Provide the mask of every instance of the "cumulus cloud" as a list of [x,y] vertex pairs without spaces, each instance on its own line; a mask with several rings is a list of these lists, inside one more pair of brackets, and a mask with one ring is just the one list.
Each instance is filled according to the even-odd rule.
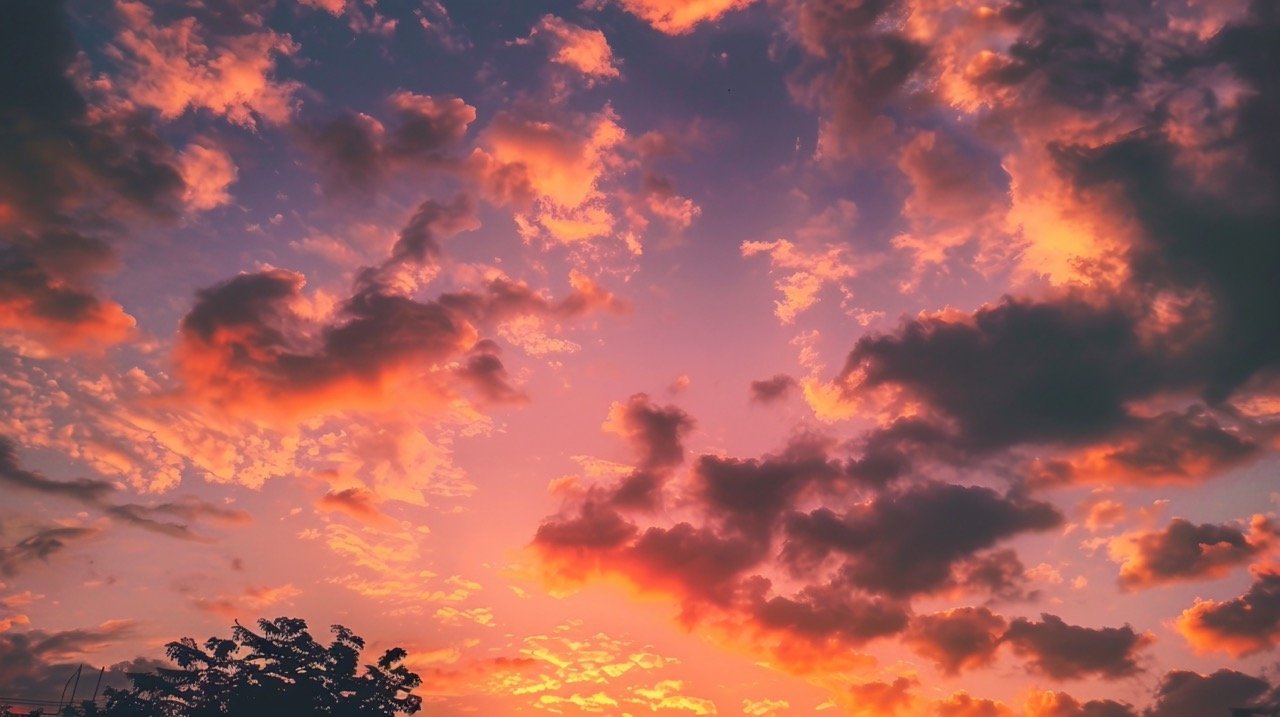
[[1224,576],[1232,567],[1244,564],[1272,546],[1276,530],[1265,516],[1255,515],[1248,531],[1236,525],[1196,524],[1177,517],[1160,531],[1130,533],[1111,539],[1107,547],[1112,559],[1121,564],[1119,583],[1126,589],[1140,589],[1179,580],[1208,579]]
[[[630,493],[635,473],[567,492],[565,508],[539,526],[532,543],[551,585],[559,589],[601,575],[620,575],[639,590],[673,596],[684,622],[712,627],[731,640],[749,640],[779,666],[795,673],[854,665],[862,658],[850,649],[907,631],[912,598],[956,590],[1005,595],[1018,587],[1023,568],[1012,552],[989,552],[1004,539],[1061,525],[1062,517],[1051,505],[985,488],[929,482],[895,488],[861,482],[831,439],[802,433],[777,452],[753,460],[706,454],[693,460],[686,480],[668,485],[669,503],[690,518],[672,525],[652,524],[652,505],[617,499]],[[986,664],[1004,632],[1003,621],[984,608],[946,622],[939,618],[916,631],[913,639],[932,655],[956,654],[946,659],[957,667]],[[801,508],[852,492],[866,499],[842,510]],[[636,400],[615,406],[614,413],[646,407]],[[668,408],[663,427],[683,413]],[[671,465],[679,462],[679,453],[667,451]],[[980,626],[988,631],[985,644],[976,633]],[[653,463],[653,453],[645,449],[640,458]],[[957,624],[972,616],[970,630]]]
[[1044,691],[1035,691],[1026,700],[1025,707],[1026,717],[1136,717],[1138,712],[1130,705],[1112,700],[1091,700],[1083,702],[1064,692]]
[[1021,618],[1014,619],[1002,639],[1012,645],[1015,653],[1029,660],[1029,668],[1055,679],[1079,679],[1091,676],[1109,680],[1124,678],[1139,672],[1138,653],[1153,642],[1153,635],[1136,632],[1131,626],[1100,628],[1091,628],[1068,624],[1059,617],[1042,613],[1040,623]]
[[1007,624],[1003,618],[986,608],[963,607],[929,615],[918,616],[912,620],[911,628],[903,639],[920,654],[934,661],[944,673],[955,675],[965,670],[987,666],[993,662]]
[[1280,574],[1267,569],[1258,570],[1255,580],[1245,593],[1235,598],[1223,601],[1199,600],[1176,619],[1176,628],[1198,652],[1221,651],[1239,657],[1271,649],[1280,643]]
[[70,73],[78,51],[62,2],[25,2],[11,7],[12,17],[1,40],[4,66],[24,68],[20,79],[8,84],[0,94],[0,112],[8,127],[0,149],[7,158],[0,170],[0,326],[7,342],[30,354],[41,355],[100,350],[132,335],[135,321],[118,303],[99,297],[93,283],[97,275],[115,267],[114,229],[126,219],[175,217],[183,199],[184,181],[176,154],[139,113],[92,108]]
[[407,294],[417,286],[411,272],[436,262],[441,238],[479,226],[471,203],[462,197],[449,203],[425,202],[405,227],[384,264],[361,271],[350,294],[330,316],[314,316],[303,290],[306,278],[294,272],[274,268],[243,274],[198,292],[196,302],[184,318],[175,358],[188,392],[210,407],[237,416],[248,411],[279,418],[337,410],[377,410],[403,401],[407,391],[416,394],[424,408],[446,405],[458,396],[459,385],[470,385],[481,400],[504,401],[518,397],[499,361],[494,343],[482,340],[480,330],[523,315],[567,319],[598,310],[617,310],[619,301],[586,277],[573,276],[570,293],[557,301],[503,275],[493,275],[477,290],[448,291],[429,301],[418,301]]
[[121,87],[127,97],[139,105],[154,109],[165,119],[175,119],[189,110],[205,110],[243,127],[256,128],[261,121],[279,125],[292,118],[300,84],[275,78],[276,60],[297,53],[298,47],[288,35],[261,28],[232,33],[213,32],[193,14],[168,23],[157,19],[155,10],[139,2],[120,0],[115,6],[121,23],[111,49],[122,66]]
[[953,584],[953,570],[976,553],[1020,533],[1046,530],[1061,525],[1062,515],[1050,504],[1015,496],[1003,496],[991,489],[939,483],[928,483],[890,491],[842,516],[827,508],[789,515],[785,524],[786,541],[781,554],[792,570],[811,570],[833,555],[842,560],[841,575],[853,585],[902,597],[943,589]]
[[663,33],[675,35],[691,32],[700,24],[715,21],[727,13],[744,8],[752,4],[755,0],[698,0],[691,2],[680,0],[617,0],[626,11],[635,15]]
[[230,203],[232,199],[228,189],[237,179],[238,171],[230,156],[225,150],[210,144],[192,143],[185,148],[179,156],[179,167],[186,187],[183,198],[187,206],[195,210],[207,210]]
[[1224,668],[1207,675],[1185,670],[1174,670],[1165,674],[1157,686],[1154,703],[1142,712],[1143,717],[1178,717],[1195,714],[1227,716],[1229,708],[1257,706],[1275,698],[1270,683],[1261,678]]
[[896,2],[850,2],[846,0],[824,0],[816,3],[796,2],[786,5],[794,19],[793,32],[811,60],[789,78],[789,86],[796,99],[820,112],[816,153],[818,157],[836,160],[870,152],[892,137],[897,126],[887,110],[891,104],[909,93],[908,81],[927,59],[927,52],[923,44],[907,36],[891,23],[881,21],[895,9]]
[[577,71],[589,80],[604,80],[620,76],[612,50],[604,33],[598,30],[581,27],[550,14],[542,17],[534,26],[525,42],[544,37],[551,50],[551,61]]
[[890,682],[869,682],[853,684],[849,688],[848,696],[852,715],[859,717],[873,717],[877,715],[900,715],[916,701],[911,689],[919,685],[918,680],[908,677],[899,677]]
[[329,195],[339,197],[354,194],[367,194],[380,186],[396,172],[411,168],[434,169],[456,169],[462,160],[448,151],[459,144],[476,118],[476,108],[455,97],[433,97],[399,90],[387,99],[391,117],[391,127],[365,113],[350,113],[321,123],[301,125],[300,130],[305,145],[315,154]]
[[615,226],[615,217],[602,193],[602,183],[617,163],[617,151],[627,135],[614,112],[608,108],[599,113],[548,121],[509,112],[500,112],[480,135],[483,154],[474,155],[486,162],[482,174],[491,194],[532,202],[531,211],[518,214],[517,224],[526,240],[541,239],[556,244],[571,245],[589,240],[611,236]]

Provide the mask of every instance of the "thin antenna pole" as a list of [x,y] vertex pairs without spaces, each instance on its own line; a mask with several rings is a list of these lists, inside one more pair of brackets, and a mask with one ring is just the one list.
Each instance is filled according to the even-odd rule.
[[75,675],[73,673],[64,684],[64,688],[62,692],[58,703],[58,707],[59,711],[61,710],[66,694],[67,689]]
[[71,696],[68,704],[73,705],[75,701],[75,696],[78,690],[78,685],[84,664],[82,662],[78,667],[78,668],[75,674],[75,681],[72,690]]
[[93,695],[92,701],[96,703],[100,686],[105,672],[105,665],[100,669],[100,673],[96,683]]

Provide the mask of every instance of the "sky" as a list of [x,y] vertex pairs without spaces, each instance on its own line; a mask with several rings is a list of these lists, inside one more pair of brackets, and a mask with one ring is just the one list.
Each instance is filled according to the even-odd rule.
[[235,621],[301,616],[319,638],[338,623],[367,638],[370,653],[405,647],[429,715],[850,715],[857,717],[1211,717],[1277,699],[1280,622],[1280,150],[1280,9],[1268,0],[9,0],[0,29],[0,632],[0,697],[55,695],[78,664],[106,668],[108,685],[161,663],[167,641],[227,635]]

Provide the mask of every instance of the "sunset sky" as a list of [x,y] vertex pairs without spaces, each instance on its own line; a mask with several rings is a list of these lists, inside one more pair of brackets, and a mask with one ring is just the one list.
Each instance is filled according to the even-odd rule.
[[302,616],[320,637],[336,622],[369,639],[370,652],[405,647],[429,715],[851,715],[857,717],[1227,717],[1226,708],[1276,700],[1280,600],[1280,8],[1268,0],[11,0],[0,15],[0,697],[57,695],[74,665],[107,666],[109,683],[158,664],[168,640],[227,635],[234,620]]

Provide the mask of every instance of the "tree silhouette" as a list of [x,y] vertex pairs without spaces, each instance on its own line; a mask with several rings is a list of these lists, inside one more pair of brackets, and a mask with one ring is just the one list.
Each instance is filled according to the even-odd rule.
[[230,639],[210,638],[201,647],[191,637],[167,644],[166,653],[178,668],[161,668],[153,673],[130,673],[131,689],[107,689],[105,709],[86,704],[85,715],[112,717],[284,717],[290,715],[331,715],[335,717],[373,717],[415,713],[421,708],[421,698],[412,694],[422,679],[400,663],[408,654],[399,647],[387,650],[375,664],[366,664],[360,673],[360,653],[366,642],[344,626],[333,625],[334,640],[326,647],[312,638],[303,619],[282,617],[274,620],[259,619],[257,633],[236,622]]

